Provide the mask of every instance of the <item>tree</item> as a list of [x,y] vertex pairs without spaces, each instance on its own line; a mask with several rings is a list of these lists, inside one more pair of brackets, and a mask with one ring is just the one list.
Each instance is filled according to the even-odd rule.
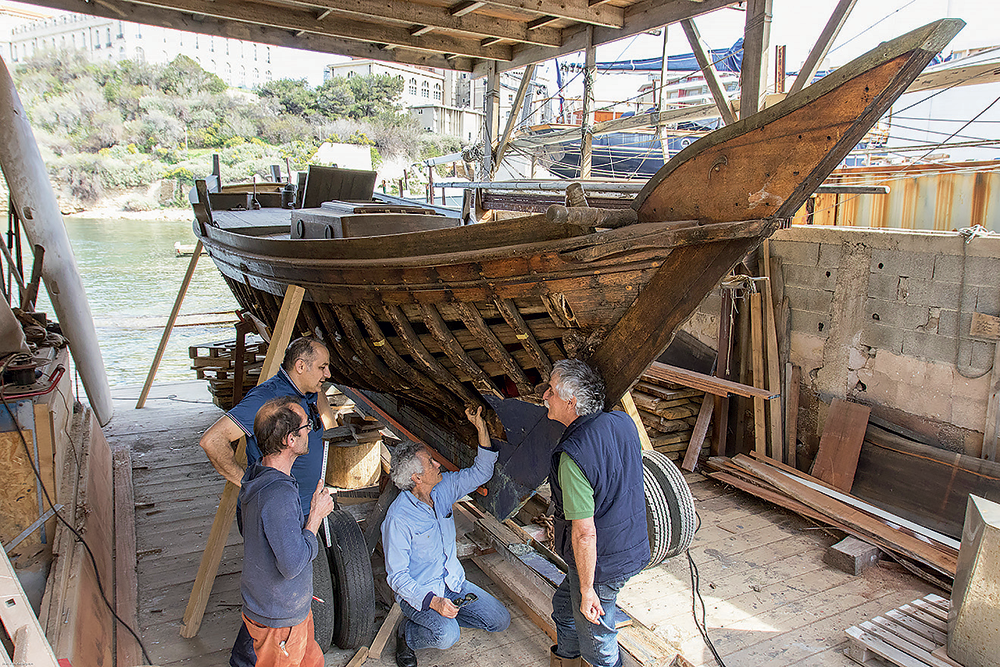
[[320,113],[330,118],[336,119],[348,116],[356,101],[355,96],[350,84],[350,80],[342,77],[334,77],[327,80],[316,89],[316,106]]
[[388,115],[395,115],[400,109],[398,99],[403,89],[403,80],[388,74],[350,77],[348,81],[355,100],[349,114],[352,119],[370,118]]
[[266,83],[258,89],[258,95],[263,99],[270,99],[274,101],[281,112],[304,117],[315,113],[317,106],[317,99],[316,92],[309,88],[306,79],[295,80],[291,79],[278,79]]

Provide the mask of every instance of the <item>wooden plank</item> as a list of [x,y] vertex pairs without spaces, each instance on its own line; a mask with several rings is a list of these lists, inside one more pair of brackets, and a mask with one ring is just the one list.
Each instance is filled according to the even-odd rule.
[[596,75],[596,47],[594,43],[594,25],[587,25],[585,29],[586,39],[586,45],[584,49],[584,68],[582,110],[579,178],[586,179],[591,178],[593,133],[595,100],[594,93],[594,87]]
[[398,603],[394,603],[390,609],[384,621],[376,635],[371,646],[368,650],[368,657],[376,660],[380,660],[385,647],[390,640],[395,638],[397,626],[402,618],[402,612]]
[[767,62],[770,32],[770,18],[773,14],[772,0],[748,0],[746,8],[743,57],[741,67],[740,120],[744,119],[758,111],[760,102],[767,88]]
[[681,469],[691,472],[695,469],[711,420],[715,404],[715,395],[706,393],[684,457]]
[[657,362],[653,362],[642,375],[658,381],[671,382],[696,389],[700,391],[723,397],[735,395],[751,398],[758,397],[765,399],[772,399],[775,395],[765,389],[758,388],[747,385]]
[[[720,308],[718,346],[716,365],[714,375],[722,379],[729,380],[732,372],[730,361],[732,346],[733,290],[723,288]],[[715,432],[711,446],[711,456],[725,456],[727,447],[729,412],[729,401],[728,397],[719,396],[715,402]]]
[[774,303],[770,278],[769,261],[769,240],[765,239],[762,245],[763,249],[763,263],[765,270],[764,293],[764,309],[766,352],[766,372],[767,382],[765,386],[773,393],[778,393],[780,397],[769,399],[768,404],[768,416],[771,451],[770,455],[777,460],[785,462],[784,443],[782,435],[782,428],[781,373],[778,355],[778,351]]
[[552,612],[551,591],[541,591],[526,582],[521,571],[524,566],[516,566],[498,553],[494,553],[473,557],[473,561],[537,626],[547,634],[552,641],[556,641],[556,632],[551,616]]
[[[115,608],[117,615],[138,633],[138,593],[134,499],[131,464],[131,453],[129,447],[118,447],[113,450],[115,561],[115,584],[114,588]],[[141,650],[137,641],[124,627],[118,624],[116,636],[116,662],[121,665],[137,665],[142,663]]]
[[801,371],[800,367],[789,362],[785,364],[786,376],[785,389],[784,394],[786,398],[785,405],[785,428],[786,444],[784,450],[786,458],[784,463],[794,468],[796,464],[797,452],[797,426],[801,377]]
[[[37,463],[47,497],[53,503],[59,504],[59,495],[56,483],[56,445],[54,423],[54,415],[48,403],[35,403],[33,407],[35,428],[38,450],[38,459]],[[53,517],[44,524],[44,533],[49,544],[53,543],[57,518]],[[49,508],[47,501],[43,506]]]
[[848,656],[864,664],[868,660],[862,650],[867,649],[892,663],[901,667],[927,667],[927,664],[922,662],[886,643],[876,636],[855,625],[846,630],[848,635],[858,647],[848,651]]
[[[753,292],[750,296],[751,330],[751,345],[753,380],[754,387],[765,387],[762,330],[762,309],[760,292]],[[765,400],[756,396],[753,400],[754,435],[754,451],[760,455],[767,455],[767,436],[765,420]]]
[[488,180],[493,180],[496,171],[501,163],[508,148],[510,138],[513,130],[519,121],[524,100],[528,89],[533,80],[536,64],[529,64],[523,69],[518,89],[515,95],[503,133],[496,151],[495,164]]
[[360,665],[364,664],[369,656],[367,647],[360,647],[345,667],[360,667]]
[[[13,659],[16,665],[32,665],[36,667],[58,667],[58,663],[51,647],[34,613],[11,563],[4,551],[0,549],[1,558],[0,565],[0,591],[4,604],[0,604],[0,618],[14,646]],[[0,662],[7,654],[2,645],[0,645]],[[6,664],[13,664],[8,660]]]
[[621,403],[625,411],[633,420],[637,428],[642,450],[652,450],[653,448],[649,436],[637,410],[636,405],[631,392],[626,391],[621,398]]
[[[239,487],[227,481],[225,485],[189,601],[184,614],[180,631],[181,637],[190,638],[197,635],[204,612],[235,515]],[[291,284],[287,289],[272,334],[258,384],[267,380],[277,372],[285,351],[295,330],[295,325],[305,292],[303,288]],[[238,464],[245,465],[246,439],[241,437],[235,455]]]
[[816,457],[810,471],[811,475],[830,484],[846,493],[851,492],[871,408],[834,397],[825,423]]
[[811,83],[813,78],[844,24],[856,0],[840,0],[835,8],[808,55],[787,94],[792,95]]

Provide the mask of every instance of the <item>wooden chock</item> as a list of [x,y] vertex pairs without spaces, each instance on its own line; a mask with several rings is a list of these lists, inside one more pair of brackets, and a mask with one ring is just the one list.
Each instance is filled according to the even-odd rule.
[[[180,635],[185,638],[192,638],[198,633],[217,572],[230,528],[235,517],[238,487],[227,480],[225,485],[211,531],[182,621]],[[258,384],[262,383],[276,374],[292,336],[305,292],[300,286],[290,285],[286,291],[276,323],[273,330]],[[246,464],[246,438],[241,438],[235,453],[236,460],[241,466]]]

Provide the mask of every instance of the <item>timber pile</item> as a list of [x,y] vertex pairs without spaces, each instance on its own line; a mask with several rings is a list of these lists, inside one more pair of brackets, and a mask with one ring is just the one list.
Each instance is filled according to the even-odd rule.
[[653,448],[673,460],[679,460],[687,448],[700,411],[704,395],[703,391],[682,386],[648,374],[642,375],[642,380],[633,387],[632,396]]
[[[198,379],[206,379],[209,383],[209,389],[215,404],[223,410],[230,410],[233,406],[233,390],[236,371],[236,339],[203,345],[191,346],[188,354],[192,360],[191,369],[195,371]],[[242,385],[245,392],[257,384],[267,349],[266,343],[262,341],[254,342],[248,341],[244,348]]]
[[[738,454],[735,458],[715,457],[708,460],[708,476],[816,521],[833,527],[876,545],[883,550],[916,562],[949,579],[955,577],[959,544],[956,540],[918,525],[839,490],[822,480],[758,454],[753,458]],[[936,575],[931,575],[937,583],[941,581]]]

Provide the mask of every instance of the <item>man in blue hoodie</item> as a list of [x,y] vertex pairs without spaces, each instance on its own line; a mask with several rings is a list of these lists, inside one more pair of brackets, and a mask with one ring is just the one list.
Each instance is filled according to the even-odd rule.
[[259,462],[250,464],[242,480],[239,496],[244,540],[244,564],[241,580],[243,622],[252,638],[257,667],[323,667],[323,653],[315,639],[311,608],[312,590],[312,562],[319,552],[317,533],[322,521],[334,508],[333,500],[320,479],[312,495],[307,521],[300,502],[298,485],[291,473],[294,460],[308,453],[312,422],[296,397],[280,397],[265,402],[254,419],[254,434],[262,456]]

